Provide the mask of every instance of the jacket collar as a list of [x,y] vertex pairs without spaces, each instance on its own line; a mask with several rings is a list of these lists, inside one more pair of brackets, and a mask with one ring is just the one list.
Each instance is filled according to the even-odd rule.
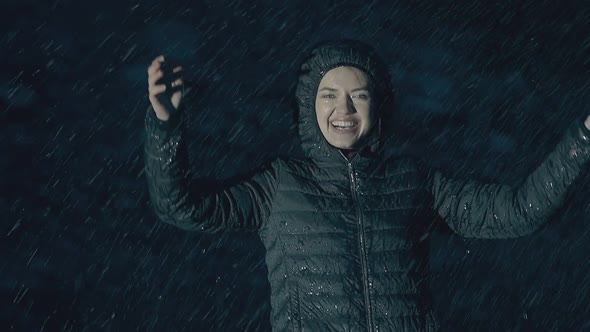
[[[310,144],[311,148],[306,149],[304,144],[304,151],[308,157],[320,166],[348,166],[349,163],[356,169],[364,170],[368,168],[382,157],[382,151],[375,149],[377,148],[371,149],[371,144],[369,143],[351,156],[347,156],[343,151],[330,145],[322,135],[320,140],[315,143]],[[378,143],[377,139],[374,143]]]

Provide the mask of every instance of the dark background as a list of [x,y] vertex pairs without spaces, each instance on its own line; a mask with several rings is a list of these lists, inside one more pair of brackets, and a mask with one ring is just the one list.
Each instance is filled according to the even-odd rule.
[[[517,185],[550,152],[569,124],[589,114],[590,80],[590,5],[584,1],[438,1],[408,2],[320,1],[129,1],[3,0],[0,12],[0,140],[0,219],[0,331],[232,331],[269,329],[269,289],[261,244],[254,234],[208,235],[184,232],[158,222],[150,208],[143,171],[143,121],[148,103],[146,66],[160,53],[186,66],[190,154],[195,177],[219,180],[244,173],[275,156],[300,154],[292,113],[292,90],[303,49],[326,38],[356,38],[371,43],[388,62],[396,90],[400,136],[409,150],[450,174]],[[589,176],[585,172],[548,226],[530,236],[514,240],[466,240],[441,230],[432,239],[432,288],[438,316],[446,329],[453,331],[590,331],[590,227]]]

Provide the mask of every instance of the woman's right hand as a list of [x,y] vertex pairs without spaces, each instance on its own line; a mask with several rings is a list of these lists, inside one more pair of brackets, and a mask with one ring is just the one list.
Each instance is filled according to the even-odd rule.
[[[165,61],[164,55],[160,55],[153,60],[147,71],[148,73],[149,95],[149,99],[156,115],[160,120],[167,121],[172,113],[178,110],[183,96],[183,80],[179,73],[183,70],[181,66],[175,67],[172,71],[175,77],[178,76],[178,78],[171,82],[170,87],[167,87],[166,82],[169,78],[163,76],[172,74],[166,73],[162,66]],[[168,88],[172,88],[171,95],[165,92]]]

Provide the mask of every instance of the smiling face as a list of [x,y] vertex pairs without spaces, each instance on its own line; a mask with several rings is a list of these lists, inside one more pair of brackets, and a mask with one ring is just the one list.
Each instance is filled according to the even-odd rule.
[[375,120],[369,77],[361,70],[354,67],[344,66],[332,69],[325,74],[320,83],[317,91],[315,105],[317,121],[321,131],[328,143],[337,148],[354,150],[359,148],[369,133]]

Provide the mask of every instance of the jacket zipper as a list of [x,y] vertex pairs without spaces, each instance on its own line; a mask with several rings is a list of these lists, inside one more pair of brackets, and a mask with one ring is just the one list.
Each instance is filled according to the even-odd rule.
[[366,246],[364,225],[362,217],[362,212],[360,207],[356,185],[356,179],[352,162],[347,160],[350,181],[353,200],[354,202],[358,219],[359,233],[360,259],[361,259],[362,273],[364,293],[367,324],[368,331],[370,332],[374,331],[373,327],[372,310],[370,300],[367,260],[366,255]]

